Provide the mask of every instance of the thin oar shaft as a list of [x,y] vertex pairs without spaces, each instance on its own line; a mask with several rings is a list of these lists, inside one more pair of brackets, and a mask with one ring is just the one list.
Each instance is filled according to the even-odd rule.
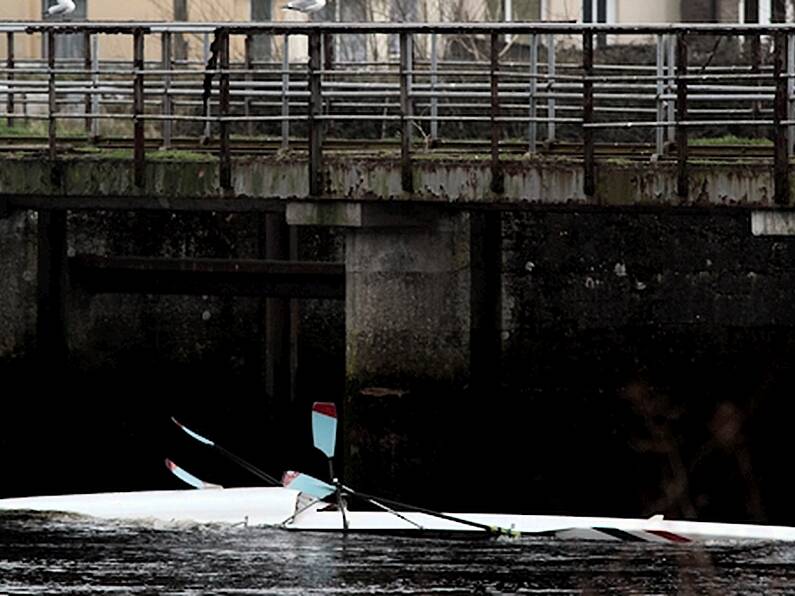
[[[422,525],[410,519],[384,504],[372,498],[367,498],[362,496],[362,498],[369,503],[405,521],[410,524],[416,526],[420,531],[424,529]],[[344,485],[341,485],[342,489],[353,495],[355,491]]]
[[281,486],[281,483],[275,478],[213,441],[201,435],[190,429],[172,417],[172,421],[180,428],[191,437],[205,445],[215,448],[223,455],[259,478],[264,481],[276,486]]
[[376,500],[393,507],[414,511],[443,519],[460,524],[477,528],[491,534],[511,536],[514,537],[521,535],[518,531],[497,526],[492,526],[462,518],[449,515],[436,511],[395,501],[351,490],[346,488],[346,492],[349,492],[353,496],[357,496],[361,498]]

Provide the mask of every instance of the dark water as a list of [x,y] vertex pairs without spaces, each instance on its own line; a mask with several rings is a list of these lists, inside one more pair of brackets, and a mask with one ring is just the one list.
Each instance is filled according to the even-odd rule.
[[763,543],[713,544],[700,547],[601,542],[579,543],[545,539],[447,540],[317,534],[293,534],[265,528],[108,522],[73,516],[15,513],[0,513],[0,594],[266,594],[270,595],[375,594],[791,594],[795,593],[795,546]]

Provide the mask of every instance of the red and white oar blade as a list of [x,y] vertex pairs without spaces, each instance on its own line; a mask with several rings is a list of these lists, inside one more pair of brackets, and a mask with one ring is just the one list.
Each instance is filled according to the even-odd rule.
[[337,414],[335,404],[330,402],[315,402],[312,407],[312,427],[314,446],[324,453],[329,458],[334,457],[337,427]]
[[317,499],[322,499],[330,495],[336,491],[336,488],[330,484],[303,473],[292,471],[288,471],[283,474],[282,483],[284,487],[296,490],[309,495]]
[[197,489],[219,489],[223,488],[221,485],[205,482],[194,476],[178,466],[174,462],[167,458],[166,458],[165,463],[167,468],[178,478],[187,484]]

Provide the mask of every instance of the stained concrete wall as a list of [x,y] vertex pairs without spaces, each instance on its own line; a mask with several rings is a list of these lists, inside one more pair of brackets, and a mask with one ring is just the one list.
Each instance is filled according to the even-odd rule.
[[[347,453],[348,463],[370,456],[369,469],[353,475],[359,488],[410,496],[422,504],[544,512],[676,516],[792,523],[792,491],[785,480],[794,388],[791,373],[795,319],[792,270],[795,247],[790,237],[753,237],[747,213],[716,208],[730,203],[769,203],[769,171],[713,163],[693,171],[693,201],[717,206],[710,212],[680,209],[668,198],[668,165],[634,169],[620,162],[600,170],[600,187],[609,204],[635,203],[671,206],[665,213],[565,212],[536,211],[503,215],[499,362],[485,387],[449,381],[454,376],[428,367],[434,347],[449,350],[452,371],[463,371],[467,309],[462,297],[469,263],[460,246],[467,234],[455,221],[438,229],[449,236],[435,239],[418,232],[382,232],[385,246],[374,244],[375,230],[363,230],[350,242],[351,283],[362,290],[351,307],[370,328],[357,337],[370,351],[367,360],[348,360],[398,372],[361,379],[356,410],[346,413],[344,438],[359,451]],[[100,353],[109,345],[147,348],[155,366],[141,366],[141,357],[120,377],[115,370],[93,379],[80,417],[101,408],[116,436],[99,437],[130,449],[123,461],[150,485],[168,486],[168,479],[143,470],[159,469],[166,445],[190,467],[195,455],[155,423],[167,404],[196,417],[201,428],[220,429],[215,440],[233,447],[240,441],[272,464],[271,431],[295,432],[296,452],[281,445],[284,464],[322,476],[325,462],[311,451],[306,413],[273,423],[253,387],[232,381],[233,363],[200,371],[204,383],[181,383],[196,372],[179,366],[208,353],[191,341],[208,342],[219,361],[250,353],[252,305],[211,300],[210,321],[203,321],[204,301],[124,297],[93,300],[84,308],[90,330],[83,344]],[[178,224],[119,214],[107,220],[84,221],[75,247],[97,253],[245,255],[257,244],[248,219],[194,218]],[[299,376],[313,398],[337,400],[345,391],[327,381],[343,371],[343,306],[324,305],[313,330],[326,349],[312,352]],[[214,163],[182,165],[190,180],[169,179],[166,168],[152,177],[179,194],[216,193]],[[6,278],[22,276],[31,256],[20,213],[2,223],[16,240],[3,239]],[[279,172],[259,163],[257,184],[241,176],[240,186],[254,191],[300,183],[300,166]],[[109,170],[67,175],[71,192],[85,179],[101,188],[129,191],[125,168]],[[439,254],[447,267],[430,272],[418,293],[396,273],[402,268],[429,272],[409,246],[423,247],[424,255]],[[85,449],[62,454],[63,473],[73,473],[98,440],[96,425],[87,423]],[[47,191],[47,172],[16,178],[0,167],[0,180],[6,192],[19,179],[24,190]],[[340,243],[314,232],[303,239],[316,255],[342,255]],[[480,169],[458,191],[431,195],[442,204],[481,192]],[[3,417],[3,439],[28,436],[19,416]],[[141,453],[142,428],[153,429],[162,440],[157,448]],[[400,377],[423,365],[429,373],[425,383],[403,384]],[[540,186],[539,196],[554,204],[570,193]],[[373,459],[377,449],[406,465],[397,470]],[[422,323],[426,315],[451,333],[434,337]],[[59,393],[31,406],[52,414]],[[381,187],[363,184],[349,195],[370,197]],[[169,383],[158,383],[158,363],[172,375]],[[380,418],[365,438],[352,431]],[[405,339],[402,331],[411,324],[425,333]],[[3,299],[20,313],[25,297]],[[712,190],[718,176],[733,191]],[[13,331],[21,325],[9,317],[0,320]],[[8,259],[6,248],[21,251],[19,261]],[[53,428],[69,412],[57,409]],[[432,277],[442,281],[443,290],[432,289]],[[167,356],[185,349],[185,361]],[[222,332],[239,343],[217,341]],[[379,308],[394,319],[379,319]],[[25,472],[12,466],[10,477]]]
[[7,362],[23,356],[30,350],[35,336],[36,314],[36,291],[37,287],[36,268],[37,251],[36,236],[36,214],[31,212],[17,212],[4,219],[0,219],[0,295],[0,358]]

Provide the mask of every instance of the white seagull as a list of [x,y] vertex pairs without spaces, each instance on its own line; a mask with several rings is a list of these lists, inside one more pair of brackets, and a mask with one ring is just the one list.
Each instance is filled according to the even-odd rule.
[[55,15],[66,14],[72,13],[76,8],[74,0],[57,0],[57,4],[50,6],[47,10],[47,14],[51,16]]
[[285,10],[293,10],[304,13],[311,13],[316,12],[322,9],[326,6],[326,0],[292,0],[282,7]]

